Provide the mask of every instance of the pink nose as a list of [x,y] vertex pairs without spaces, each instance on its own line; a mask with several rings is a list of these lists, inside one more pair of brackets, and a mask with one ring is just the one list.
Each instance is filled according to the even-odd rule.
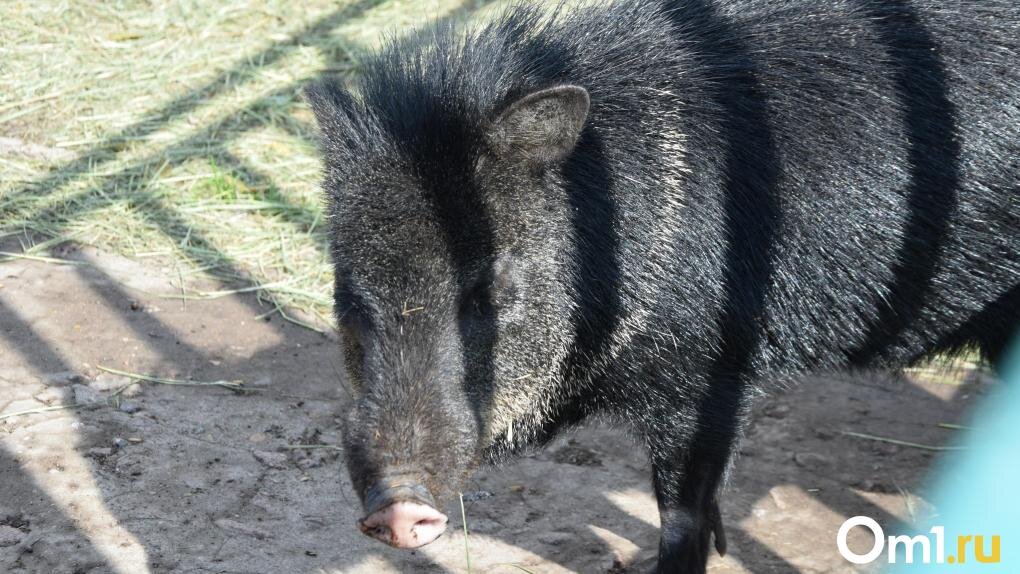
[[392,546],[399,548],[416,548],[432,542],[444,532],[448,520],[447,516],[432,507],[414,502],[401,501],[390,505],[361,520],[359,524],[362,532]]

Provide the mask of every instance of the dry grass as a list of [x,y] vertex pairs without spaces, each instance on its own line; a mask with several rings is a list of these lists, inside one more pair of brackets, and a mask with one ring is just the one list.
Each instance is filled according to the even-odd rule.
[[151,258],[171,277],[180,278],[184,291],[198,277],[212,275],[234,288],[255,288],[271,313],[295,308],[321,326],[329,324],[330,269],[317,183],[320,170],[312,118],[299,94],[303,84],[323,73],[357,74],[359,56],[392,30],[414,25],[433,17],[458,17],[480,6],[477,0],[395,0],[283,2],[241,0],[228,3],[177,2],[155,7],[145,2],[106,3],[20,2],[0,4],[0,204],[0,240],[6,250],[44,258],[53,245],[72,240],[139,258]]

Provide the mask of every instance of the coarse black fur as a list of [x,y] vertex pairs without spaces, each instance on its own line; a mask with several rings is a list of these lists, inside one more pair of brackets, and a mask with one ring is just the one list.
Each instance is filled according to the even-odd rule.
[[703,572],[712,531],[723,550],[716,498],[752,394],[793,375],[858,367],[900,368],[931,354],[975,346],[998,361],[1020,323],[1020,6],[1013,0],[936,1],[820,0],[624,0],[547,15],[518,5],[476,30],[434,26],[392,43],[368,61],[352,93],[335,81],[323,81],[307,91],[323,133],[338,312],[351,376],[360,392],[344,433],[352,479],[361,494],[397,475],[422,482],[437,501],[450,494],[477,463],[505,458],[592,414],[606,413],[637,428],[649,446],[662,521],[659,572]]

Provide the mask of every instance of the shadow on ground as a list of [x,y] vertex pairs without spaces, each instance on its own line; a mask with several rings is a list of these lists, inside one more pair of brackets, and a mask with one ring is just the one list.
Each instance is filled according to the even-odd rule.
[[[283,321],[252,319],[263,310],[253,295],[198,301],[174,299],[174,286],[134,262],[68,246],[58,255],[82,264],[60,265],[22,260],[0,264],[0,333],[5,349],[0,367],[4,413],[61,405],[82,407],[0,420],[0,540],[14,541],[0,549],[0,565],[6,571],[142,571],[142,561],[154,572],[306,572],[465,571],[460,519],[440,541],[414,554],[387,549],[360,535],[353,524],[360,512],[338,453],[338,414],[347,400],[332,339]],[[889,526],[925,505],[913,494],[936,452],[841,435],[841,430],[898,438],[938,447],[954,433],[936,424],[956,421],[985,384],[914,383],[888,377],[811,381],[763,401],[723,500],[732,554],[714,562],[713,572],[850,571],[835,552],[834,534],[845,517],[864,513]],[[505,468],[485,470],[473,479],[466,509],[475,571],[512,571],[515,563],[535,572],[639,571],[651,565],[657,540],[657,517],[644,453],[621,432],[595,426],[558,439],[546,450]],[[99,366],[202,382],[241,379],[251,391],[240,394],[222,388],[137,385],[109,398],[131,380],[104,372]]]

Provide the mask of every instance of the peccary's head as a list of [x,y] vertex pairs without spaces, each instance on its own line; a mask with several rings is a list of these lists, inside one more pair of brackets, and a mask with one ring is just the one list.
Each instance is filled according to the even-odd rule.
[[487,457],[525,443],[549,412],[553,386],[571,341],[570,207],[560,172],[576,150],[589,110],[588,92],[577,86],[548,84],[534,89],[487,86],[431,68],[379,59],[361,83],[358,97],[328,80],[309,88],[306,94],[320,125],[326,164],[325,181],[335,275],[335,306],[342,333],[346,368],[357,396],[345,420],[345,450],[352,481],[364,504],[362,531],[396,547],[415,547],[429,542],[443,532],[447,518],[436,509],[462,486],[468,473]]

